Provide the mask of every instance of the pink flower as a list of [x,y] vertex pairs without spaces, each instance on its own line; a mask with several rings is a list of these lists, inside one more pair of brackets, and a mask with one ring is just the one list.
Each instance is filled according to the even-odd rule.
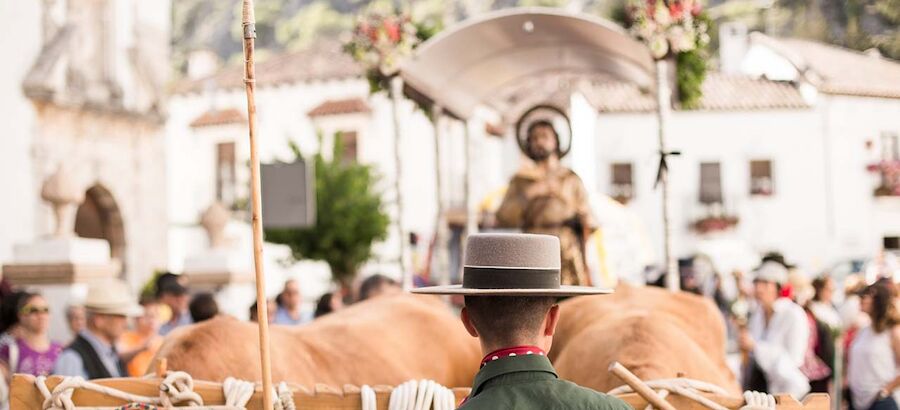
[[385,20],[384,24],[384,28],[386,32],[389,39],[394,43],[399,42],[400,38],[400,29],[399,25],[396,21],[390,20]]
[[683,5],[679,2],[672,2],[669,6],[669,10],[670,14],[673,19],[677,20],[681,19],[684,12],[683,7]]
[[691,13],[693,17],[696,17],[701,14],[702,10],[702,7],[698,1],[696,4],[695,2],[693,6],[691,9]]

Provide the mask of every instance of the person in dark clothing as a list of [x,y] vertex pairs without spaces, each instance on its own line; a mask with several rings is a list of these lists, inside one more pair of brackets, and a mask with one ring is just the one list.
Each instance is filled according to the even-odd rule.
[[219,309],[213,293],[203,292],[194,296],[189,305],[189,309],[191,317],[194,323],[198,323],[212,318],[218,315]]

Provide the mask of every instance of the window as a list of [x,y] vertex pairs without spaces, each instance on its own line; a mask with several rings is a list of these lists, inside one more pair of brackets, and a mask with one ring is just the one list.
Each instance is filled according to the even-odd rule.
[[750,162],[750,194],[756,196],[769,196],[774,194],[774,185],[772,175],[772,164],[770,160],[754,160]]
[[611,167],[611,177],[612,175],[610,194],[614,199],[621,203],[625,204],[634,198],[633,179],[633,168],[631,163],[614,163]]
[[700,194],[699,201],[704,204],[722,204],[722,189],[720,171],[720,163],[715,162],[709,163],[700,163]]
[[217,144],[216,166],[216,199],[227,207],[231,206],[235,203],[236,197],[236,179],[235,172],[236,168],[235,147],[235,142],[227,142]]
[[342,146],[341,159],[343,163],[349,163],[358,161],[357,152],[357,131],[343,131],[338,133]]
[[900,250],[900,237],[894,236],[887,236],[883,238],[883,246],[884,250],[895,251]]

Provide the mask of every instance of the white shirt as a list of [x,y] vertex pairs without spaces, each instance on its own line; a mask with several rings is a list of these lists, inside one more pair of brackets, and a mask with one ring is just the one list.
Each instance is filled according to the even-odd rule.
[[[891,344],[891,331],[885,331],[876,334],[872,327],[866,327],[858,332],[850,348],[848,364],[848,382],[852,395],[854,408],[865,409],[871,406],[880,390],[897,376],[900,372]],[[894,400],[900,403],[900,394],[896,389],[893,393]]]
[[780,298],[774,303],[772,316],[767,324],[761,306],[755,306],[751,312],[748,329],[755,342],[755,346],[752,355],[757,364],[764,373],[768,382],[769,394],[790,394],[800,400],[809,390],[809,379],[799,370],[804,361],[809,339],[809,329],[806,313],[800,306],[785,298]]
[[810,303],[810,309],[815,317],[817,319],[827,325],[833,330],[839,330],[843,328],[843,321],[835,306],[828,302],[815,301]]

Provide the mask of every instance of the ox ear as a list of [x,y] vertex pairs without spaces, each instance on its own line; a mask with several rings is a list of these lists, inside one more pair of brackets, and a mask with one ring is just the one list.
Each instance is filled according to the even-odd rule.
[[555,332],[560,316],[559,305],[557,304],[551,307],[546,316],[544,321],[543,330],[543,336],[553,336]]
[[466,307],[463,307],[461,311],[460,318],[465,328],[470,335],[474,337],[479,337],[477,330],[471,320]]

